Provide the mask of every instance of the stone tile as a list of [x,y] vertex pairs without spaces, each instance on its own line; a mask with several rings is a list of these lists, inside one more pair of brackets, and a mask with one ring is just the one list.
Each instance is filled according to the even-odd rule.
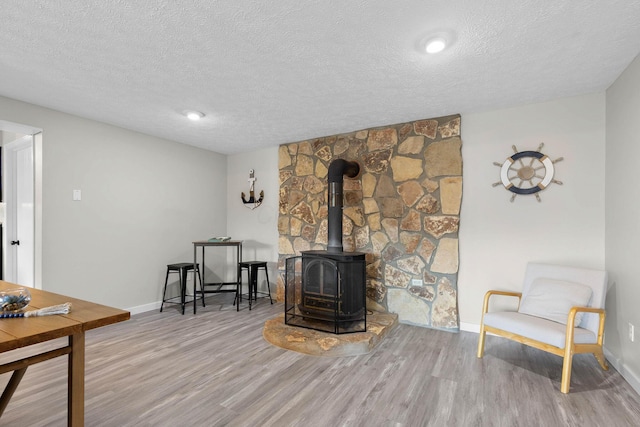
[[286,186],[280,188],[279,193],[279,213],[282,215],[287,214],[289,206],[288,201],[289,199],[290,187]]
[[440,212],[440,204],[438,200],[430,194],[427,194],[420,200],[416,206],[416,209],[421,212],[428,214],[434,214]]
[[279,179],[280,185],[281,185],[288,180],[292,176],[293,172],[294,171],[289,170],[279,171]]
[[401,182],[418,178],[423,174],[423,160],[408,157],[398,156],[394,156],[390,161],[393,175],[393,179],[397,182]]
[[456,290],[449,280],[445,277],[438,281],[436,298],[433,304],[432,323],[432,327],[458,330],[457,294]]
[[446,175],[462,175],[462,167],[461,142],[460,138],[456,137],[445,140],[434,142],[428,145],[425,151],[425,170],[429,178]]
[[315,152],[316,157],[325,161],[325,162],[329,162],[332,159],[333,155],[331,151],[331,147],[325,146]]
[[378,180],[378,182],[375,193],[375,198],[379,199],[389,197],[397,197],[398,193],[397,194],[396,186],[391,177],[382,174]]
[[436,247],[429,239],[425,237],[421,240],[420,246],[418,250],[418,254],[423,258],[426,263],[429,263],[433,252]]
[[362,187],[361,182],[359,179],[351,179],[347,177],[345,177],[343,184],[343,188],[345,191],[348,190],[356,190],[361,192],[362,191]]
[[398,135],[399,141],[404,141],[407,137],[413,130],[413,127],[411,123],[406,123],[402,125],[398,131]]
[[377,302],[382,302],[386,296],[387,288],[379,280],[373,279],[369,279],[367,283],[366,293],[368,297]]
[[287,216],[279,216],[278,221],[278,231],[280,235],[285,234],[285,235],[289,234],[290,230],[289,225],[289,217]]
[[387,197],[379,199],[382,215],[389,218],[398,218],[402,216],[404,211],[404,205],[401,199]]
[[295,168],[295,172],[298,177],[314,174],[314,163],[312,158],[308,156],[304,155],[298,155],[296,164]]
[[421,153],[424,147],[425,143],[424,136],[411,136],[401,143],[398,148],[398,154],[417,154]]
[[462,176],[456,177],[448,177],[440,180],[440,195],[443,214],[459,215],[462,196]]
[[399,268],[414,275],[420,275],[425,267],[425,263],[419,257],[414,255],[414,256],[409,257],[398,260],[397,264]]
[[397,219],[393,218],[385,218],[381,220],[381,224],[390,240],[390,241],[395,243],[398,242],[399,234],[399,223]]
[[294,236],[298,236],[301,234],[301,230],[303,223],[300,219],[293,217],[290,218],[291,230],[291,235]]
[[424,220],[424,228],[427,232],[439,240],[443,235],[453,233],[457,233],[459,225],[459,218],[454,216],[426,216]]
[[381,173],[385,172],[388,168],[389,162],[391,158],[392,154],[392,150],[384,150],[366,154],[363,160],[364,166],[366,171],[373,173]]
[[436,191],[439,187],[439,181],[435,181],[428,178],[425,178],[421,183],[422,186],[430,193],[432,193]]
[[369,173],[362,174],[362,183],[363,197],[367,198],[368,197],[372,197],[376,188],[377,180],[374,175]]
[[380,214],[379,213],[375,213],[373,214],[367,215],[367,223],[371,231],[377,231],[381,230]]
[[290,186],[292,190],[298,190],[302,192],[305,179],[304,177],[293,176],[291,179],[291,186]]
[[414,297],[407,291],[400,289],[387,289],[387,304],[390,312],[398,314],[398,318],[401,323],[426,327],[430,326],[430,308],[428,303],[421,299]]
[[306,195],[307,194],[302,191],[294,190],[289,191],[288,204],[290,206],[294,206],[298,204],[300,202],[305,199]]
[[324,219],[328,217],[328,207],[326,204],[319,207],[316,216],[317,214],[317,218],[322,219]]
[[424,195],[424,191],[422,186],[415,180],[411,180],[403,183],[399,185],[397,191],[401,197],[406,206],[411,207]]
[[309,225],[310,224],[305,224],[302,228],[300,235],[305,239],[310,242],[313,242],[315,237],[316,231],[316,227]]
[[404,245],[406,253],[414,253],[421,239],[422,235],[423,234],[404,232],[400,232],[400,242]]
[[366,266],[366,273],[367,277],[372,278],[382,278],[381,260],[376,260]]
[[304,191],[314,194],[324,191],[326,184],[315,176],[314,175],[310,175],[305,178],[303,186]]
[[285,236],[280,236],[279,241],[279,246],[278,244],[279,252],[280,254],[293,255],[295,252],[291,243],[289,239]]
[[448,138],[460,135],[460,130],[461,118],[457,117],[439,126],[438,130],[442,138]]
[[407,288],[411,279],[410,275],[386,263],[384,271],[384,280],[385,286],[390,287],[403,288]]
[[355,237],[354,244],[357,249],[363,249],[369,244],[370,240],[370,231],[369,227],[363,227],[361,228],[357,228],[355,232]]
[[343,210],[344,215],[345,215],[353,221],[355,225],[360,227],[365,225],[365,218],[363,210],[359,205],[355,207],[345,207]]
[[333,152],[334,156],[337,156],[347,151],[350,145],[349,138],[345,136],[339,136],[333,148]]
[[373,198],[365,198],[363,201],[364,209],[364,213],[367,214],[375,213],[380,211],[377,201]]
[[410,231],[422,231],[421,216],[418,211],[411,209],[408,213],[402,220],[400,224],[400,229]]
[[317,224],[311,208],[309,204],[303,201],[299,203],[291,209],[290,214],[310,224]]
[[302,141],[298,146],[298,154],[308,155],[312,155],[313,153],[313,149],[312,145],[310,141]]
[[436,136],[438,124],[437,120],[420,120],[415,122],[414,123],[414,130],[416,134],[423,135],[433,140]]
[[328,243],[328,221],[325,219],[321,221],[316,234],[315,241],[316,244],[325,245]]
[[323,180],[327,177],[328,173],[328,169],[323,162],[319,161],[317,162],[316,163],[315,172],[315,176],[320,179],[324,179]]
[[439,242],[433,262],[431,265],[431,271],[438,273],[450,274],[454,274],[458,272],[458,239],[448,238],[442,238]]
[[367,130],[361,130],[357,132],[356,131],[355,138],[362,140],[366,139],[368,135],[369,131]]
[[388,246],[382,251],[381,258],[382,260],[388,263],[392,262],[401,257],[405,254],[394,246]]
[[278,163],[279,169],[282,169],[287,167],[291,165],[292,164],[291,157],[289,153],[289,149],[287,148],[288,147],[283,145],[279,147],[279,158]]
[[361,191],[353,191],[345,190],[344,193],[344,204],[347,206],[354,206],[362,204],[363,199]]
[[310,250],[310,245],[309,241],[306,240],[301,237],[296,237],[293,242],[293,251],[294,249],[296,255],[300,255],[302,251],[306,251]]
[[371,236],[371,241],[373,248],[373,250],[377,253],[381,253],[384,248],[388,242],[389,240],[387,236],[383,233],[379,231],[378,232],[374,232]]
[[430,302],[433,302],[435,298],[435,291],[433,286],[409,286],[408,290],[411,294],[415,296],[426,300]]
[[370,129],[369,134],[367,141],[367,146],[370,151],[375,151],[389,149],[394,147],[398,143],[397,133],[394,128],[387,128],[383,129],[371,130]]

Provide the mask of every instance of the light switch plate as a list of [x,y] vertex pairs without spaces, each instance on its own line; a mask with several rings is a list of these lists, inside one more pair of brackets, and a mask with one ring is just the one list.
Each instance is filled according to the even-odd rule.
[[74,189],[73,192],[73,201],[80,201],[81,199],[81,190],[77,189]]

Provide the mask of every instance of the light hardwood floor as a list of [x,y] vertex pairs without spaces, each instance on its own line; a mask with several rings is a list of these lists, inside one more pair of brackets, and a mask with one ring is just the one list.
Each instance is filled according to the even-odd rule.
[[[478,334],[463,332],[456,334],[400,324],[373,352],[366,355],[340,358],[324,358],[304,355],[274,347],[262,339],[262,326],[265,320],[280,313],[283,308],[281,304],[270,305],[262,298],[250,313],[245,305],[237,313],[225,295],[208,298],[208,307],[181,316],[175,307],[134,316],[130,321],[91,331],[87,335],[86,368],[86,426],[490,426],[640,426],[640,397],[613,368],[603,372],[592,355],[577,355],[574,360],[570,395],[560,393],[561,358],[496,337],[488,336],[484,360],[475,358]],[[64,426],[66,422],[66,357],[30,367],[0,422],[1,426]],[[0,379],[1,388],[9,378],[6,373]]]

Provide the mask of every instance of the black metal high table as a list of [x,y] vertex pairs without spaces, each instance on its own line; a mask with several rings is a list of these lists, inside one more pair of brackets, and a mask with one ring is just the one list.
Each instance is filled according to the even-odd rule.
[[[241,281],[240,264],[242,261],[242,241],[230,240],[226,241],[193,241],[194,249],[194,271],[198,262],[197,248],[201,246],[202,256],[202,268],[201,272],[202,276],[202,287],[203,299],[205,293],[235,292],[235,302],[238,312],[241,292]],[[236,247],[236,278],[235,282],[229,282],[207,283],[205,277],[206,273],[205,266],[205,247]],[[207,287],[211,287],[216,285],[217,289],[206,289]],[[193,275],[194,285],[194,290],[196,283],[195,274]],[[228,289],[227,286],[234,286],[236,289]]]

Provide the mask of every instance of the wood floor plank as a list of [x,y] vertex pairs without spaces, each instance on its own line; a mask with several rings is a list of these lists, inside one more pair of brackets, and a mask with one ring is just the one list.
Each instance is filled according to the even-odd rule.
[[[488,426],[640,426],[640,397],[613,368],[603,372],[591,355],[577,355],[574,360],[571,394],[565,395],[559,391],[562,362],[560,358],[498,337],[488,336],[484,359],[476,359],[477,334],[463,332],[456,334],[399,324],[370,354],[349,357],[327,358],[300,354],[272,346],[262,338],[262,326],[266,320],[279,314],[284,307],[260,300],[251,312],[244,305],[238,313],[227,296],[216,296],[194,316],[174,308],[132,316],[132,320],[88,332],[86,339],[86,426]],[[1,420],[0,425],[61,426],[66,425],[66,360],[61,358],[30,366]],[[8,381],[9,373],[0,377],[0,387]]]

